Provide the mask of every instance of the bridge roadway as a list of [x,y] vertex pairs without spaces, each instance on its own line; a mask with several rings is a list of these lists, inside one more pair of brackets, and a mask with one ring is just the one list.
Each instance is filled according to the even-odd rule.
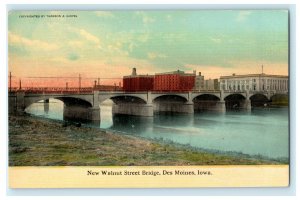
[[175,112],[182,113],[192,113],[196,110],[212,110],[221,112],[225,112],[227,107],[235,106],[242,109],[251,110],[251,101],[256,99],[258,97],[259,101],[263,101],[267,102],[271,101],[273,96],[278,95],[288,95],[288,91],[202,91],[180,92],[156,92],[152,91],[140,92],[108,91],[86,91],[82,92],[56,91],[52,92],[38,91],[27,91],[21,90],[9,93],[9,112],[12,114],[20,114],[24,113],[26,108],[32,104],[42,100],[46,102],[52,98],[61,100],[64,104],[64,119],[76,119],[92,121],[100,121],[100,109],[99,104],[110,98],[114,102],[113,109],[113,113],[143,116],[153,116],[153,113],[157,111]]

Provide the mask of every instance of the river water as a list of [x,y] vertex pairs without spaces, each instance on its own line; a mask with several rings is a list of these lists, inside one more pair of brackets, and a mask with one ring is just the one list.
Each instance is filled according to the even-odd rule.
[[[250,112],[234,111],[228,111],[224,114],[211,112],[195,113],[193,115],[181,114],[155,114],[154,117],[145,117],[116,115],[112,115],[112,106],[108,103],[100,106],[101,112],[101,121],[100,128],[113,130],[122,134],[130,134],[142,137],[169,141],[209,150],[224,152],[231,152],[247,154],[252,156],[256,155],[276,159],[288,159],[289,155],[289,133],[288,108],[255,109]],[[53,119],[63,120],[63,103],[58,100],[50,99],[49,107],[49,111],[45,112],[43,103],[35,103],[26,109],[26,112],[35,115]]]

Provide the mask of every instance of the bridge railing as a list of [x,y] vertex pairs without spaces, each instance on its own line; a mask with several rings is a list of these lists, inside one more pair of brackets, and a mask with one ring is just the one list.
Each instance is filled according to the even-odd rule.
[[220,90],[192,90],[192,92],[206,92],[211,93],[220,92]]
[[26,93],[38,93],[36,94],[44,93],[48,94],[59,93],[66,93],[70,94],[81,93],[91,93],[94,91],[109,91],[113,92],[118,91],[122,91],[124,90],[116,89],[99,89],[91,87],[75,88],[67,88],[49,87],[24,87],[21,89],[15,87],[9,89],[9,93],[15,93],[19,91],[22,91]]
[[223,92],[230,93],[243,93],[248,91],[246,90],[223,90]]
[[39,88],[33,88],[25,87],[21,89],[15,88],[12,89],[11,92],[16,93],[14,92],[22,91],[26,93],[60,93],[89,93],[93,92],[93,88],[67,88],[69,89],[63,88],[51,88],[47,87]]
[[[204,93],[202,92],[213,93],[219,92],[222,90],[184,90],[164,91],[125,91],[121,89],[123,88],[109,88],[101,89],[92,87],[74,88],[68,88],[48,87],[25,87],[21,89],[20,89],[16,87],[12,87],[14,88],[9,88],[9,93],[11,94],[15,93],[19,91],[23,91],[26,93],[56,93],[66,93],[70,94],[81,93],[92,93],[93,91],[106,92],[113,92],[134,93],[145,93],[149,92],[156,93],[182,93],[195,92],[195,93],[199,92]],[[248,90],[249,93],[251,94],[263,92],[264,93],[276,94],[281,93],[288,93],[288,91],[284,90]],[[227,90],[223,90],[223,92],[228,93],[243,93],[247,92],[247,90]]]
[[261,93],[269,93],[273,94],[278,93],[286,93],[289,91],[285,90],[223,90],[223,92],[230,93],[243,93],[248,91],[250,94]]

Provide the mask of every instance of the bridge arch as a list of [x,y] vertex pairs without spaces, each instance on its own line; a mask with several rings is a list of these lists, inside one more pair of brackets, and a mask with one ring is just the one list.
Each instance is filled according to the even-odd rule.
[[220,98],[215,95],[211,94],[201,94],[193,98],[194,106],[194,108],[195,112],[210,111],[217,111],[218,109],[217,105],[220,100]]
[[[59,102],[59,106],[59,107],[57,107],[58,109],[60,107],[61,110],[60,111],[64,110],[63,109],[64,103],[63,101],[59,99],[49,98],[50,99],[46,99],[40,100],[29,105],[24,108],[24,112],[26,113],[39,114],[39,112],[43,112],[40,114],[44,113],[48,113],[50,108],[50,104],[49,106],[50,100],[56,100],[55,104],[56,103]],[[37,109],[33,109],[31,108],[35,105],[33,104],[38,104],[36,103],[40,104],[39,106],[40,108],[36,110]],[[60,106],[61,106],[62,106],[61,108]]]
[[289,102],[289,95],[287,94],[274,94],[274,95],[270,97],[270,104],[276,106],[288,106]]
[[[97,123],[97,125],[100,121],[100,108],[94,107],[92,102],[86,100],[76,96],[70,96],[48,95],[44,95],[42,96],[36,96],[26,97],[24,100],[24,106],[23,111],[27,112],[26,111],[26,107],[27,108],[34,103],[38,102],[43,100],[44,101],[51,99],[57,99],[63,102],[64,105],[62,109],[63,115],[63,119],[65,120],[69,120],[73,121],[74,120],[82,122],[92,121]],[[49,110],[49,106],[50,105],[45,102],[44,107],[44,112],[48,112]]]
[[213,94],[202,94],[195,96],[193,99],[194,102],[198,100],[205,101],[220,101],[220,98],[217,96]]
[[148,102],[143,99],[139,97],[135,96],[127,95],[122,95],[120,96],[115,96],[108,98],[110,99],[116,104],[125,103],[140,104],[145,104]]
[[99,104],[101,104],[105,102],[103,101],[110,100],[113,102],[112,107],[112,114],[115,115],[125,115],[146,116],[153,116],[153,107],[147,103],[147,97],[148,97],[147,93],[127,93],[120,91],[122,92],[98,92],[97,96]]
[[255,93],[257,94],[253,94],[252,97],[251,95],[249,99],[251,100],[251,107],[264,107],[264,106],[269,104],[269,100],[267,96],[261,93]]
[[230,95],[239,95],[245,98],[246,100],[246,94],[240,93],[224,93],[223,99],[220,100],[224,100],[227,101],[225,100],[227,97],[231,98],[232,96]]
[[234,110],[242,108],[244,105],[244,101],[245,103],[246,97],[244,95],[237,93],[233,94],[227,95],[225,98],[224,97],[226,109],[229,110]]
[[185,96],[173,94],[166,94],[168,95],[163,94],[165,95],[160,95],[153,98],[153,108],[154,112],[164,112],[173,114],[174,113],[194,113],[193,104],[188,103],[188,99]]
[[134,94],[127,93],[129,94],[121,93],[116,94],[106,93],[99,93],[99,103],[101,103],[106,100],[109,99],[113,101],[115,102],[113,103],[120,103],[120,100],[124,99],[124,102],[128,102],[128,100],[135,102],[142,103],[147,103],[147,96],[144,94]]
[[93,106],[91,102],[83,98],[73,97],[55,96],[39,96],[35,97],[28,97],[25,99],[25,103],[24,108],[25,109],[34,103],[36,103],[40,101],[43,101],[51,99],[57,99],[61,101],[67,106],[71,106],[75,105],[84,107],[86,108],[91,107]]
[[153,98],[153,103],[162,102],[178,102],[183,103],[188,101],[188,99],[184,96],[176,94],[163,94],[158,96],[157,96]]

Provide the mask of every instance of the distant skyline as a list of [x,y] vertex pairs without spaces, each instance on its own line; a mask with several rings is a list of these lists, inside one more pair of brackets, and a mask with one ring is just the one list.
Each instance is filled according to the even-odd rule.
[[[195,70],[202,73],[206,79],[213,78],[218,78],[222,75],[257,73],[261,73],[261,66],[264,65],[264,72],[268,74],[288,75],[288,12],[283,10],[193,10],[191,11],[25,11],[10,11],[8,18],[8,36],[9,70],[17,77],[40,76],[76,76],[80,73],[82,77],[121,77],[130,74],[133,67],[137,68],[138,74],[151,74],[168,71],[181,70],[188,72]],[[60,17],[47,17],[47,15],[60,15]],[[66,17],[66,15],[76,15],[76,17]],[[41,16],[37,18],[29,15]]]

